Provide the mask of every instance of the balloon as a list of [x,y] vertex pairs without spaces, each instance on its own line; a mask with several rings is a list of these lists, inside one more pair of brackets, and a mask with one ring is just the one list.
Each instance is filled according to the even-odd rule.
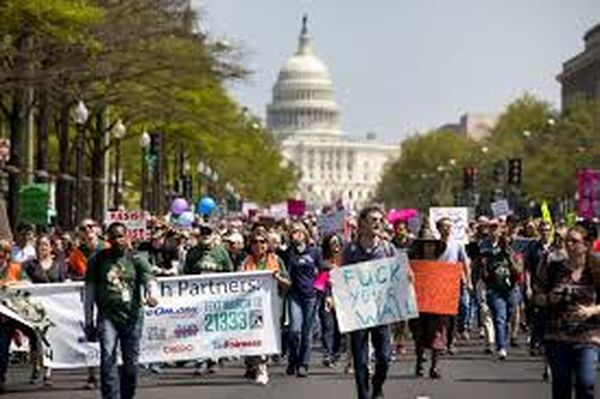
[[210,197],[203,197],[199,202],[197,208],[197,212],[202,215],[210,215],[212,211],[216,208],[216,204],[214,200]]
[[186,211],[179,216],[177,220],[177,225],[181,227],[183,227],[190,228],[193,223],[195,219],[195,217],[194,213],[190,211]]
[[175,215],[180,215],[189,209],[189,205],[187,201],[183,198],[176,198],[171,204],[170,209],[171,213]]

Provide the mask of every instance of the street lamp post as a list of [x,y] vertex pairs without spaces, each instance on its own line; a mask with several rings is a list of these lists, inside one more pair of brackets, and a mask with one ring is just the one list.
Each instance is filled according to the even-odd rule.
[[147,131],[144,131],[141,136],[139,144],[142,150],[141,167],[141,209],[153,211],[152,207],[149,203],[147,193],[147,187],[149,178],[149,160],[147,159],[151,144],[151,137]]
[[84,197],[82,191],[82,185],[84,170],[84,143],[85,125],[89,116],[89,112],[83,101],[79,101],[75,110],[74,117],[77,130],[76,143],[75,165],[76,169],[75,178],[75,223],[79,223],[85,217],[84,212]]
[[112,129],[112,134],[116,141],[115,144],[115,178],[114,195],[113,199],[114,203],[114,208],[118,208],[121,204],[121,141],[124,137],[126,133],[126,128],[121,119],[119,119],[115,124]]

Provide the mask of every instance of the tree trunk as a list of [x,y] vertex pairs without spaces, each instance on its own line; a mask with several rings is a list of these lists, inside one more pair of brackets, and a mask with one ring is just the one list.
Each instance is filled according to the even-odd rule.
[[91,162],[92,196],[92,218],[101,223],[103,220],[105,211],[104,194],[104,188],[105,150],[104,145],[107,126],[106,125],[106,118],[105,109],[101,112],[99,112],[96,118],[96,131],[93,138]]
[[58,138],[59,152],[58,177],[57,176],[56,195],[57,219],[60,227],[69,230],[72,226],[72,207],[71,184],[72,178],[69,173],[70,156],[69,152],[70,148],[69,143],[69,125],[70,107],[68,99],[64,98],[62,104],[59,114],[56,121],[56,129]]
[[27,106],[26,88],[14,89],[12,100],[12,108],[9,122],[10,124],[10,136],[11,144],[9,165],[13,167],[9,172],[8,214],[13,231],[16,229],[18,221],[19,207],[18,201],[19,193],[21,187],[23,174],[25,170],[23,163],[23,154],[25,153],[24,140],[26,128]]

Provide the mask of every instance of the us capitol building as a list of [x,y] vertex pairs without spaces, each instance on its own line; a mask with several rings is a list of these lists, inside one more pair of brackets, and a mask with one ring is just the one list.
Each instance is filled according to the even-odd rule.
[[377,141],[373,133],[367,133],[366,139],[358,140],[349,138],[340,130],[340,110],[334,96],[333,86],[327,66],[314,54],[307,26],[307,17],[304,16],[297,52],[290,57],[280,71],[272,92],[272,101],[267,107],[267,126],[279,137],[283,155],[289,161],[293,162],[302,174],[297,196],[313,206],[321,206],[334,203],[340,200],[350,209],[357,209],[371,200],[387,161],[400,153],[400,147],[386,144]]

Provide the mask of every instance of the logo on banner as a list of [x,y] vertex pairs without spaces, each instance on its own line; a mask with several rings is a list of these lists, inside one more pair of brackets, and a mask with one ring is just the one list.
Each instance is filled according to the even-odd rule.
[[194,351],[194,345],[187,343],[189,344],[179,344],[164,346],[163,348],[163,352],[168,355],[171,354],[175,354],[175,355],[184,353],[188,353]]
[[174,308],[159,307],[155,308],[146,310],[146,314],[148,317],[155,316],[168,316],[169,318],[182,319],[189,319],[197,317],[200,313],[200,309],[196,307],[184,307]]
[[174,334],[175,338],[187,338],[197,336],[200,331],[198,325],[194,324],[190,324],[186,325],[177,325],[174,331]]
[[166,328],[154,327],[149,327],[147,328],[146,329],[146,339],[149,341],[165,341],[167,338],[167,332]]

